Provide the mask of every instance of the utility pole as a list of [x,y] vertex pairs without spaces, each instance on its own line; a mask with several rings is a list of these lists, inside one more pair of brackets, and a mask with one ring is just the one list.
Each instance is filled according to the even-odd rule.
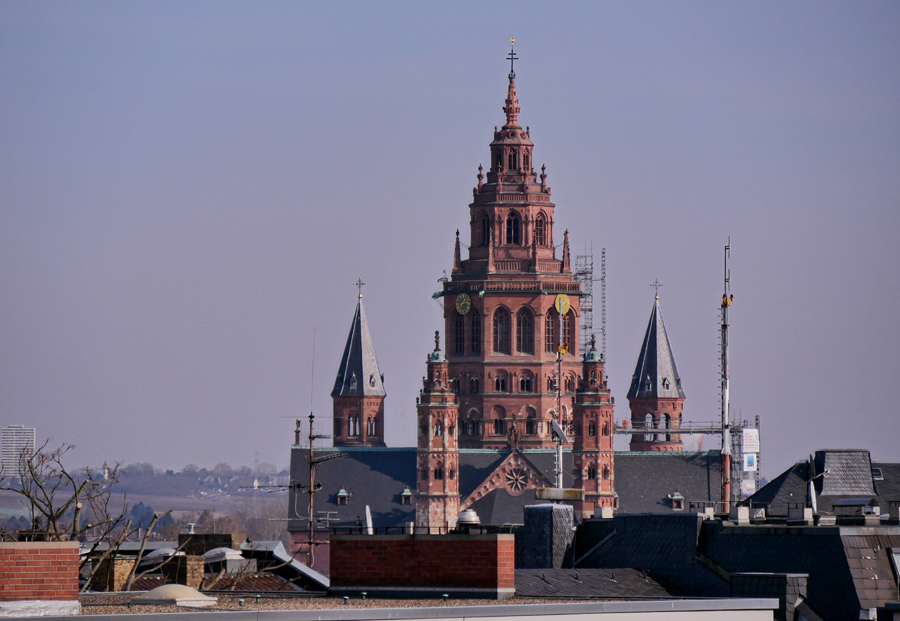
[[730,256],[730,236],[724,252],[724,291],[721,304],[721,332],[720,336],[721,354],[721,375],[720,379],[721,401],[722,444],[721,452],[722,468],[722,496],[723,508],[726,513],[730,512],[732,479],[732,462],[731,429],[729,419],[730,395],[730,381],[728,335],[728,310],[733,301],[733,295],[729,295],[730,287],[730,272],[728,266],[728,260]]

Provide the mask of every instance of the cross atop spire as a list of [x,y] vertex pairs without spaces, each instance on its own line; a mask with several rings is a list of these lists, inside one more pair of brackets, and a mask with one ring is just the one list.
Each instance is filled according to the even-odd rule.
[[368,283],[363,282],[359,277],[357,281],[357,282],[353,284],[358,287],[358,299],[360,299],[363,297],[361,291],[362,291],[362,287],[366,285]]
[[510,76],[511,78],[515,77],[514,66],[514,62],[517,58],[514,51],[514,44],[515,40],[512,36],[510,39],[511,46],[511,50],[507,57],[510,60],[511,64]]
[[659,283],[657,278],[653,281],[655,282],[650,284],[650,286],[655,288],[655,300],[659,300],[658,292],[659,288],[664,285],[661,284],[663,283]]

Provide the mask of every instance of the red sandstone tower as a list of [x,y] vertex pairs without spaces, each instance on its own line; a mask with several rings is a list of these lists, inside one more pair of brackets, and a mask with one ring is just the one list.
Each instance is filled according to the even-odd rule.
[[357,446],[384,447],[384,401],[386,395],[383,384],[383,376],[379,370],[370,335],[360,293],[358,297],[358,302],[332,393],[334,427],[333,446]]
[[630,451],[683,451],[680,435],[671,431],[681,428],[681,418],[685,396],[667,335],[658,300],[656,296],[645,336],[627,397],[630,405],[632,428],[644,431],[631,436]]
[[458,405],[451,379],[447,359],[439,346],[439,333],[435,332],[435,350],[428,356],[427,374],[423,381],[423,388],[417,401],[418,436],[417,445],[417,475],[416,526],[428,528],[437,533],[456,526],[459,510],[459,450],[457,438]]
[[593,335],[590,349],[583,357],[582,372],[574,403],[574,487],[585,491],[584,500],[574,503],[578,519],[593,517],[595,507],[617,508],[617,500],[614,490],[613,403],[604,369],[604,358],[596,349]]
[[[506,123],[492,135],[490,168],[486,176],[479,170],[470,208],[470,242],[467,259],[463,259],[457,231],[452,276],[443,289],[447,359],[459,400],[459,445],[464,448],[506,448],[509,426],[516,420],[521,448],[553,448],[550,420],[555,418],[564,428],[571,429],[571,408],[580,369],[578,352],[580,285],[572,276],[567,232],[564,236],[561,258],[557,258],[554,243],[554,212],[544,166],[539,180],[533,168],[533,146],[529,128],[518,125],[519,106],[511,51],[511,68],[505,107]],[[557,353],[561,343],[565,350],[558,365]]]

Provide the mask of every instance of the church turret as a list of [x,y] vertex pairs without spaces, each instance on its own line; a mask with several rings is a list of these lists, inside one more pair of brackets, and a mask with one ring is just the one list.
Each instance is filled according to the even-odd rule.
[[[554,448],[550,422],[553,418],[567,428],[571,423],[571,403],[580,369],[578,343],[581,294],[580,283],[573,278],[567,244],[558,258],[554,242],[554,210],[544,167],[539,178],[535,172],[530,128],[519,125],[520,108],[514,65],[516,54],[511,50],[507,92],[503,108],[505,124],[495,129],[490,143],[491,161],[485,175],[480,165],[469,208],[470,244],[457,240],[451,277],[443,286],[446,354],[451,377],[458,381],[460,406],[459,441],[463,448],[506,449],[508,430],[514,419],[522,421],[518,443],[519,448]],[[556,387],[562,388],[558,407]],[[562,360],[556,365],[561,344]]]
[[416,526],[442,532],[455,527],[459,512],[458,458],[459,454],[457,435],[458,404],[446,357],[440,348],[439,332],[435,332],[435,349],[427,357],[427,371],[417,404],[418,433],[417,448],[417,475]]
[[334,429],[333,446],[384,446],[384,402],[386,394],[383,383],[383,377],[378,366],[362,302],[361,288],[364,284],[360,279],[357,284],[360,289],[357,305],[332,393]]
[[631,436],[630,451],[682,451],[683,447],[680,435],[671,432],[680,428],[685,396],[667,335],[657,294],[627,397],[630,404],[632,429],[644,431]]
[[595,339],[592,334],[590,348],[582,358],[582,373],[575,396],[573,416],[574,438],[573,448],[574,468],[574,488],[584,489],[584,500],[575,503],[575,509],[579,519],[593,517],[595,509],[605,507],[616,508],[617,500],[614,489],[613,414],[614,407],[605,373],[603,356],[597,351]]

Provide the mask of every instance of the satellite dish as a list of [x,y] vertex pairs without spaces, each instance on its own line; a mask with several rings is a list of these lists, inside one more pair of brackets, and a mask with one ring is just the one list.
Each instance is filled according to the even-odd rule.
[[365,511],[366,525],[366,531],[368,535],[373,535],[374,533],[372,517],[370,506],[366,505]]
[[568,444],[569,441],[565,433],[559,424],[555,420],[551,419],[552,430],[554,435],[562,442]]

